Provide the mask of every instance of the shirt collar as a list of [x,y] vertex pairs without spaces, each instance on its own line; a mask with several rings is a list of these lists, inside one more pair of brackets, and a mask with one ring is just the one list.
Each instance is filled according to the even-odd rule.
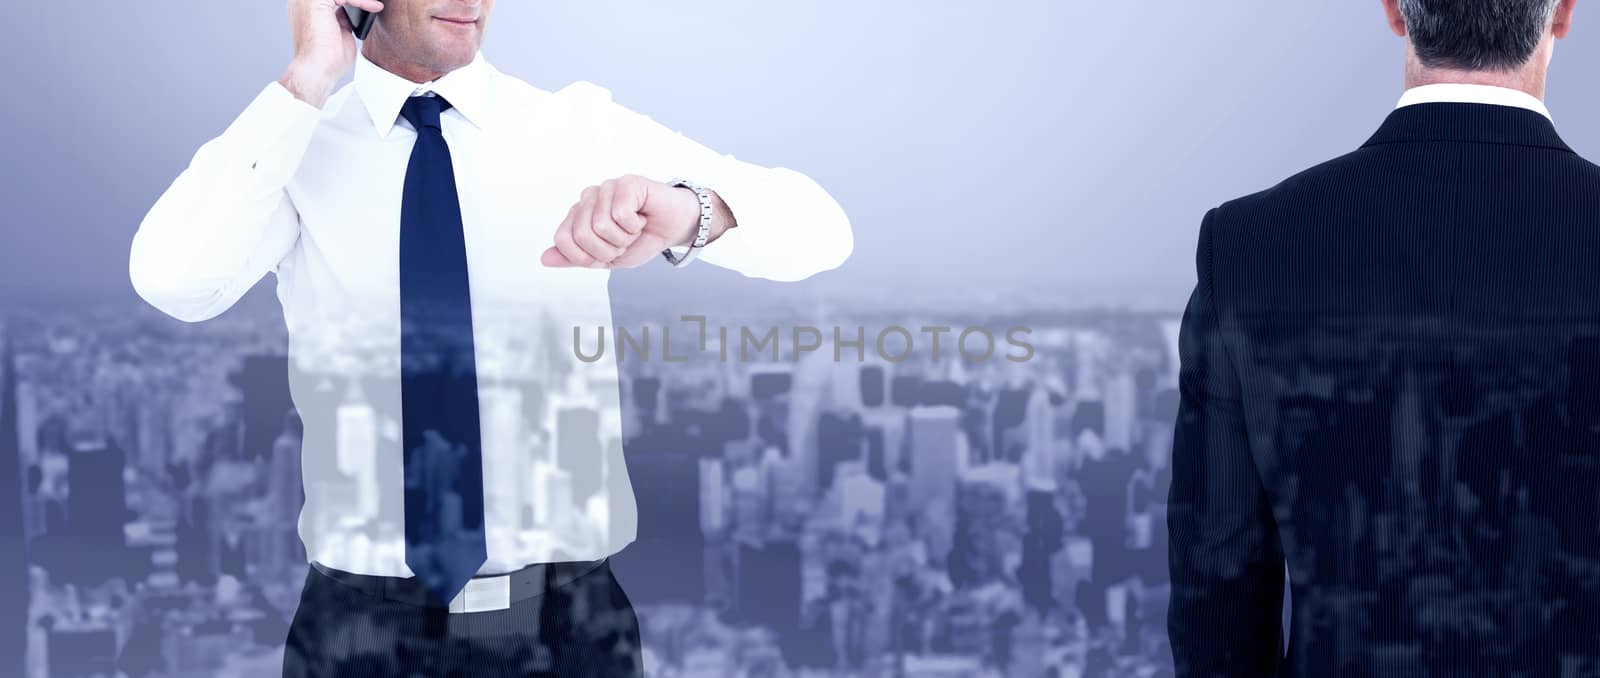
[[1489,85],[1462,83],[1434,83],[1405,90],[1396,108],[1425,103],[1474,103],[1516,107],[1536,112],[1550,120],[1551,114],[1545,103],[1538,98],[1521,90]]
[[398,121],[402,107],[410,97],[431,91],[445,98],[468,122],[481,129],[489,122],[489,87],[492,68],[479,52],[471,63],[455,70],[434,81],[419,84],[401,77],[380,67],[358,52],[353,77],[353,84],[380,137],[386,138]]

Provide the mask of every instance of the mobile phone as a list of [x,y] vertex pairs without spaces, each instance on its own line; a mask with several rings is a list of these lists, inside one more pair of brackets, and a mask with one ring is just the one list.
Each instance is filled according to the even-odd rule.
[[361,40],[365,40],[376,20],[378,14],[346,5],[344,9],[350,21],[355,37]]

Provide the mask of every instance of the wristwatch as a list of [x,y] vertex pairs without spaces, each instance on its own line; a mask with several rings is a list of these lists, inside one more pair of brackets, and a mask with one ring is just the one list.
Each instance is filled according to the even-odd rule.
[[700,212],[698,230],[694,239],[683,254],[676,254],[671,249],[663,250],[662,255],[675,267],[684,267],[694,260],[700,251],[708,242],[714,210],[714,206],[711,192],[703,186],[685,179],[673,179],[664,183],[673,188],[687,188],[695,193],[700,205]]

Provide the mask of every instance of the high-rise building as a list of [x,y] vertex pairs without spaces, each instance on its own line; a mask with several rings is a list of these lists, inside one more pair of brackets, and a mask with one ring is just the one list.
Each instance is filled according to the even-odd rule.
[[[837,362],[828,362],[830,392],[827,399],[833,408],[857,411],[863,408],[862,396],[863,391],[861,366],[852,360],[847,359]],[[831,356],[824,350],[822,357],[831,361]]]
[[379,496],[377,481],[378,424],[376,411],[368,401],[356,380],[352,380],[337,413],[337,455],[340,471],[351,479],[353,494],[349,499],[353,504],[349,513],[339,512],[346,517],[358,517],[364,522],[378,516]]
[[670,423],[628,441],[627,472],[632,481],[638,516],[636,540],[616,557],[620,578],[627,582],[629,596],[637,603],[674,602],[698,605],[704,601],[704,582],[706,541],[701,522],[702,473],[699,460],[705,457],[706,439],[685,434],[680,426]]
[[815,499],[823,487],[820,471],[825,459],[819,420],[831,404],[831,382],[834,364],[830,362],[831,356],[818,352],[807,354],[794,366],[788,400],[789,408],[786,419],[788,444],[787,450],[793,458],[792,473],[799,495],[809,501]]
[[884,405],[888,381],[886,368],[882,365],[871,364],[860,366],[859,371],[860,402],[863,406],[869,408],[878,408]]
[[946,406],[912,408],[909,417],[908,434],[910,463],[909,492],[911,505],[921,507],[923,514],[936,524],[953,525],[955,507],[956,480],[961,470],[960,447],[963,441],[958,425],[959,412],[954,408]]
[[535,525],[542,529],[565,520],[570,512],[575,510],[571,490],[570,475],[553,464],[537,460],[533,465],[532,517]]
[[767,536],[770,510],[770,492],[759,463],[750,463],[734,470],[730,475],[729,492],[731,498],[733,527],[732,538],[736,542],[760,545]]
[[865,433],[860,414],[829,411],[822,413],[817,426],[818,467],[819,487],[824,492],[833,486],[837,464],[863,459]]
[[241,455],[246,459],[262,458],[271,453],[282,426],[284,413],[293,407],[288,378],[288,360],[286,355],[256,355],[245,357],[239,370],[230,375],[230,380],[239,390],[243,398],[240,410],[242,433]]
[[1104,391],[1105,441],[1108,447],[1131,450],[1135,442],[1135,428],[1138,416],[1138,394],[1134,374],[1125,371],[1105,379]]
[[521,505],[516,501],[523,488],[523,479],[531,474],[523,422],[522,390],[513,387],[496,386],[480,389],[479,406],[483,426],[481,437],[485,464],[494,464],[483,469],[485,502],[488,526],[507,526],[516,533],[523,529]]
[[720,534],[728,523],[724,497],[724,485],[723,480],[724,462],[722,458],[704,457],[699,460],[700,495],[699,502],[701,531],[709,537]]
[[1099,396],[1102,377],[1101,366],[1104,353],[1101,342],[1101,337],[1098,333],[1088,330],[1078,330],[1073,333],[1072,350],[1072,365],[1073,393],[1078,394]]
[[11,339],[9,326],[0,326],[0,394],[0,675],[24,676],[26,669],[28,615],[30,606],[29,575],[27,561],[27,543],[23,525],[23,498],[28,496],[24,483],[19,425],[18,386],[19,381],[16,371],[15,349]]
[[1047,391],[1037,387],[1029,398],[1024,428],[1026,433],[1027,447],[1022,459],[1024,484],[1031,490],[1052,491],[1056,489],[1055,463],[1057,456],[1056,426],[1055,411]]
[[852,532],[866,544],[876,546],[881,536],[886,510],[886,486],[868,474],[863,461],[852,461],[839,464],[830,500],[843,528]]
[[886,439],[884,430],[878,426],[869,426],[864,428],[864,436],[865,442],[864,455],[865,467],[869,475],[880,482],[888,480],[889,461],[887,455]]
[[108,439],[84,437],[73,441],[68,456],[68,482],[70,489],[67,500],[68,532],[70,538],[81,550],[64,574],[66,580],[87,584],[100,583],[120,574],[118,569],[124,561],[127,545],[124,527],[130,517],[126,502],[127,496],[124,474],[125,456],[120,447]]
[[573,497],[576,501],[586,503],[590,496],[603,489],[603,451],[599,434],[599,412],[592,406],[581,405],[559,406],[555,413],[555,464],[571,477]]
[[1101,442],[1105,442],[1106,434],[1106,409],[1104,401],[1097,399],[1080,399],[1074,406],[1071,422],[1071,434],[1075,440],[1086,431],[1092,431]]
[[276,440],[270,457],[267,493],[268,515],[263,518],[267,531],[262,564],[270,570],[299,569],[307,562],[303,541],[298,532],[298,518],[304,503],[304,483],[301,469],[303,432],[298,415],[292,410],[285,415],[281,433]]
[[[174,422],[177,415],[171,389],[145,384],[139,400],[134,406],[138,423],[136,452],[138,465],[156,471],[164,470],[171,456],[175,440],[173,433]],[[297,447],[295,454],[300,453]]]
[[1028,431],[1019,429],[1026,421],[1030,396],[1037,388],[1026,383],[999,387],[995,394],[993,412],[988,430],[991,434],[991,452],[984,461],[989,459],[1017,462],[1028,441]]
[[796,636],[799,632],[802,596],[802,560],[800,550],[794,541],[774,541],[758,546],[743,544],[738,545],[738,585],[737,604],[740,619],[773,630],[780,638]]
[[[871,432],[867,436],[869,471],[881,480],[887,481],[893,474],[903,472],[909,467],[906,458],[906,436],[910,418],[908,412],[895,408],[879,408],[862,411],[864,427]],[[878,460],[872,459],[875,452]]]
[[949,572],[952,582],[958,587],[987,584],[1007,574],[1004,570],[1006,559],[1016,554],[1007,552],[1010,543],[1004,533],[1008,531],[1012,509],[1021,499],[1019,491],[1021,483],[1019,467],[1013,464],[995,463],[965,470],[957,480],[955,529],[949,561]]

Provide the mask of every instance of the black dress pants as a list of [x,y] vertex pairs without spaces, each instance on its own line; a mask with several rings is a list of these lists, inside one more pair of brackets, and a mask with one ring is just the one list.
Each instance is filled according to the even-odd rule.
[[[548,568],[542,591],[512,602],[509,608],[456,613],[383,595],[383,586],[355,586],[309,565],[300,600],[285,643],[283,678],[580,678],[643,677],[638,619],[606,560],[573,578],[554,576],[555,568]],[[367,578],[364,584],[384,578]],[[360,577],[336,572],[341,577]]]

